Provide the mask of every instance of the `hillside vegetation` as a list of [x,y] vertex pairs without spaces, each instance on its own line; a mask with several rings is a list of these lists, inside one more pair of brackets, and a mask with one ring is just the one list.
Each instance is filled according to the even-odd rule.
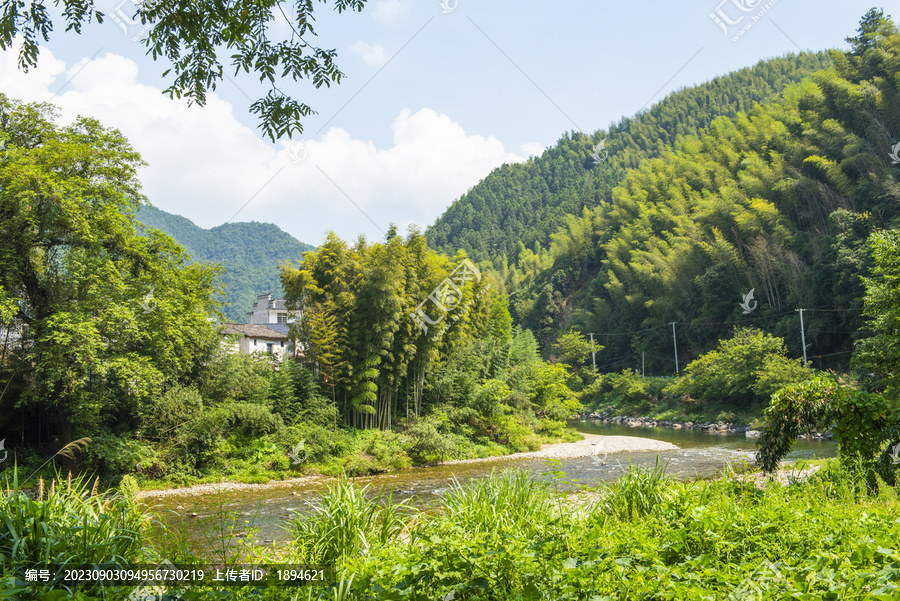
[[145,225],[161,230],[180,244],[194,261],[216,263],[224,268],[219,278],[223,287],[222,310],[227,320],[244,324],[258,293],[270,292],[277,297],[282,296],[278,268],[280,262],[300,259],[304,252],[315,248],[297,240],[274,224],[257,222],[227,223],[207,230],[198,226],[187,218],[169,213],[145,204],[137,214],[138,220]]
[[[798,308],[807,308],[804,323],[808,351],[819,368],[846,368],[861,326],[862,277],[868,274],[870,259],[866,238],[874,231],[896,227],[898,212],[898,168],[891,152],[900,138],[897,76],[900,46],[896,25],[876,10],[865,16],[849,52],[830,52],[830,65],[793,84],[791,80],[828,63],[823,55],[804,55],[760,64],[754,68],[760,91],[746,90],[750,96],[764,101],[762,90],[779,92],[773,100],[732,111],[739,105],[712,104],[704,119],[696,119],[687,100],[713,94],[704,86],[676,93],[653,109],[672,117],[648,136],[633,134],[627,143],[617,134],[638,127],[637,121],[622,121],[625,127],[609,130],[609,159],[594,166],[592,144],[603,135],[567,137],[538,160],[499,169],[450,210],[429,233],[438,243],[480,251],[495,245],[497,250],[484,256],[500,270],[509,292],[515,322],[536,331],[546,353],[562,331],[597,332],[603,348],[596,361],[605,371],[643,367],[654,375],[673,375],[673,321],[680,355],[679,368],[713,347],[737,325],[752,325],[785,339],[792,357],[803,356]],[[502,216],[521,209],[522,215],[538,215],[522,225],[522,240],[538,240],[537,232],[559,221],[564,222],[550,237],[550,247],[520,248],[513,267],[509,247],[491,232],[507,228]],[[513,172],[544,187],[543,212],[511,191]],[[725,98],[744,98],[744,89],[729,88],[727,76],[715,86]],[[466,227],[469,222],[481,224],[482,237],[476,245]],[[754,293],[750,315],[740,305],[751,289]],[[639,127],[648,132],[650,118],[644,115]],[[639,164],[631,158],[653,156]]]

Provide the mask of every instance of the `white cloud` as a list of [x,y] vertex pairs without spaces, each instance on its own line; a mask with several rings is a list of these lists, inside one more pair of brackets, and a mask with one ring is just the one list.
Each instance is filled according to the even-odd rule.
[[373,16],[377,21],[388,24],[393,24],[399,21],[403,14],[403,9],[400,0],[380,0],[375,5]]
[[379,67],[385,64],[389,59],[384,47],[379,44],[368,44],[360,40],[356,42],[351,46],[350,50],[360,55],[364,62],[371,66]]
[[537,156],[537,157],[541,156],[546,148],[545,145],[538,143],[527,143],[520,145],[520,150],[526,157]]
[[354,239],[360,232],[377,239],[392,221],[402,228],[411,223],[427,226],[453,201],[500,164],[524,159],[506,150],[497,138],[468,134],[448,116],[424,107],[416,112],[406,108],[392,121],[392,146],[380,149],[372,141],[357,139],[344,129],[334,128],[294,149],[287,139],[274,148],[234,117],[232,105],[210,93],[206,107],[188,107],[185,102],[167,98],[158,88],[138,83],[138,66],[131,60],[111,53],[67,68],[45,50],[38,68],[25,76],[10,60],[0,61],[0,89],[14,90],[14,97],[31,101],[45,101],[70,77],[68,85],[53,100],[67,122],[79,114],[98,118],[104,125],[120,129],[149,164],[141,173],[145,193],[160,209],[183,215],[206,228],[222,224],[240,210],[236,221],[265,221],[275,223],[304,242],[318,244],[330,228],[346,239]]

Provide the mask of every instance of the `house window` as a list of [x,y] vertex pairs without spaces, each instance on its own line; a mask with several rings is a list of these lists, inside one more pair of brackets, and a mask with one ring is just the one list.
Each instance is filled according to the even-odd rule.
[[287,314],[285,313],[279,313],[277,316],[277,323],[282,324],[286,324],[287,322]]
[[253,341],[253,345],[256,346],[257,346],[257,341],[255,338]]
[[280,345],[282,349],[283,347],[284,349],[284,341],[281,341]]
[[267,343],[267,351],[265,351],[269,354],[272,354],[273,350],[273,343]]

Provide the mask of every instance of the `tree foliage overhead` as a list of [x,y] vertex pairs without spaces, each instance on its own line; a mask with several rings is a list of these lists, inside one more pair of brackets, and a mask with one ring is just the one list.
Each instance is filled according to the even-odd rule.
[[[308,80],[317,88],[341,82],[343,75],[335,63],[337,51],[312,45],[312,41],[316,36],[313,0],[237,0],[231,3],[212,0],[153,0],[136,3],[136,14],[124,16],[145,25],[147,34],[141,41],[147,48],[147,54],[170,65],[162,74],[172,81],[165,91],[170,97],[185,97],[201,106],[205,105],[207,96],[226,75],[226,66],[220,60],[221,54],[228,53],[235,75],[242,71],[256,75],[271,86],[269,92],[252,104],[250,111],[260,115],[260,126],[272,140],[303,131],[301,119],[315,112],[309,105],[284,93],[276,84],[288,76],[292,81]],[[18,61],[20,68],[26,70],[37,65],[40,42],[48,42],[55,25],[44,0],[34,0],[27,3],[16,0],[3,0],[0,4],[0,49],[9,50],[20,35],[22,43]],[[108,16],[95,8],[93,0],[56,0],[53,4],[62,8],[66,32],[82,33],[82,28],[96,19],[99,24]],[[334,9],[338,12],[362,10],[366,0],[334,0]],[[288,40],[277,41],[276,20],[286,20],[292,31]]]
[[282,296],[278,264],[297,260],[314,247],[297,240],[274,224],[254,222],[246,223],[227,223],[207,230],[198,226],[186,218],[166,212],[144,204],[137,215],[138,220],[146,226],[158,229],[172,237],[194,261],[219,264],[222,268],[219,278],[223,289],[222,312],[228,320],[239,323],[246,322],[248,313],[260,293],[271,292],[277,299]]

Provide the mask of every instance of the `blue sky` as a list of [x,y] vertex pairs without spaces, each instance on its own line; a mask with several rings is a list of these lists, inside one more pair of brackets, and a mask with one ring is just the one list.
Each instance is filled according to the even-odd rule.
[[[229,221],[272,221],[304,242],[319,244],[328,229],[347,239],[380,238],[388,223],[429,225],[457,198],[499,165],[538,154],[569,130],[592,132],[653,104],[670,92],[755,63],[759,60],[801,50],[844,48],[871,2],[850,0],[827,4],[810,0],[693,0],[678,2],[538,1],[530,0],[370,0],[363,13],[336,14],[329,5],[317,3],[317,44],[338,50],[338,63],[347,76],[340,86],[318,89],[286,81],[279,87],[309,103],[319,113],[306,119],[304,133],[274,144],[264,138],[247,107],[268,89],[246,73],[222,82],[204,109],[162,96],[164,63],[153,62],[134,38],[142,27],[120,19],[89,26],[81,36],[63,33],[61,25],[42,52],[38,69],[26,74],[16,70],[14,52],[0,62],[0,90],[14,98],[58,103],[64,120],[87,114],[121,130],[150,164],[141,173],[146,195],[158,208],[186,216],[205,228]],[[129,15],[135,10],[131,0],[95,0],[101,11]],[[272,35],[287,35],[287,25],[275,20]],[[732,37],[750,25],[736,42]]]

